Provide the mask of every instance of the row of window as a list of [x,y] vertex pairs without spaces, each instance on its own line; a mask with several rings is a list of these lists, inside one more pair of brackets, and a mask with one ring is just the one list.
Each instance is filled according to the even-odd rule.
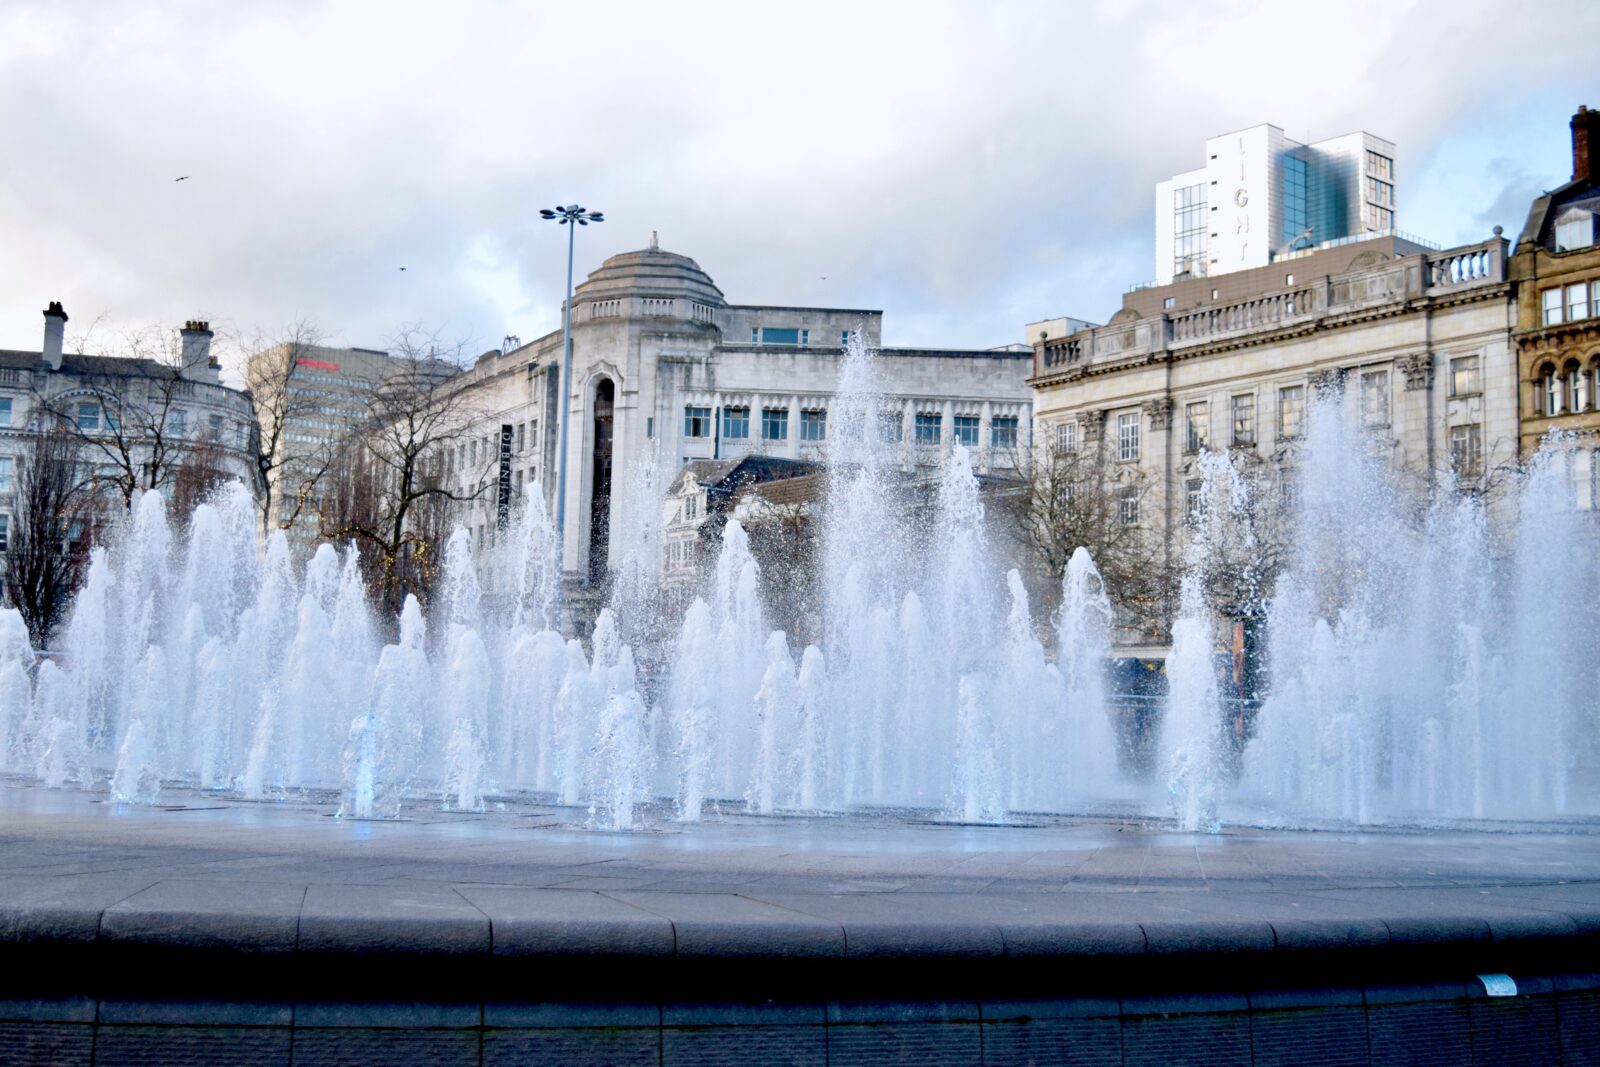
[[1546,288],[1541,291],[1542,324],[1547,326],[1584,320],[1600,312],[1600,283],[1579,282],[1571,285]]
[[[803,347],[810,345],[810,330],[806,328],[753,327],[751,329],[751,344],[766,345],[798,346]],[[850,330],[841,330],[839,336],[839,343],[842,348],[848,344]]]
[[1600,397],[1600,359],[1587,369],[1574,360],[1569,360],[1559,372],[1554,364],[1545,364],[1540,370],[1537,386],[1536,407],[1542,415],[1548,417],[1585,412],[1595,407],[1595,400]]
[[[743,405],[722,408],[721,437],[726,440],[745,440],[750,438],[751,410]],[[919,412],[914,415],[914,442],[919,445],[936,446],[941,443],[943,418],[939,413]],[[761,414],[761,438],[768,441],[788,440],[789,414],[788,408],[764,408]],[[990,446],[1000,448],[1016,447],[1020,420],[1015,415],[991,418]],[[821,442],[826,440],[827,414],[825,410],[804,409],[800,414],[800,441]],[[709,437],[712,425],[711,408],[688,405],[685,409],[684,436],[690,438]],[[953,440],[969,447],[977,447],[982,429],[979,416],[958,415],[953,417]],[[879,440],[885,443],[900,442],[903,437],[903,422],[899,413],[884,412],[879,414]]]
[[[1370,429],[1390,425],[1390,371],[1382,369],[1362,373],[1359,380],[1360,422]],[[1297,439],[1303,433],[1307,396],[1305,384],[1278,387],[1277,438],[1283,440]],[[1257,444],[1257,401],[1255,392],[1236,394],[1229,398],[1229,445],[1247,447]],[[1210,401],[1193,401],[1184,405],[1184,451],[1196,453],[1211,446]],[[1118,461],[1137,461],[1140,457],[1142,416],[1135,411],[1117,415],[1115,443]],[[1451,396],[1472,396],[1480,391],[1480,356],[1472,355],[1451,359],[1449,383]],[[1074,452],[1078,447],[1077,424],[1068,422],[1057,426],[1056,449]]]

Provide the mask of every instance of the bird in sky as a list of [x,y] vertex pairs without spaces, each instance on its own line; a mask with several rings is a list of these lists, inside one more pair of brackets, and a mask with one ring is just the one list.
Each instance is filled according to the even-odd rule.
[[402,265],[399,269],[402,272],[404,272],[408,269]]
[[175,182],[181,182],[189,179],[190,176],[185,175],[185,176],[176,177]]

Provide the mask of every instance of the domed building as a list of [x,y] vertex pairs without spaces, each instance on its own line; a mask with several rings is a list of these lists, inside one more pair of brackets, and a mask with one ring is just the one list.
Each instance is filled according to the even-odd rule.
[[736,460],[753,454],[795,460],[822,459],[844,346],[853,331],[875,350],[883,402],[879,433],[907,469],[936,467],[955,440],[969,446],[981,471],[1012,470],[1030,434],[1032,352],[1004,348],[989,350],[881,348],[881,310],[730,304],[710,275],[688,256],[662,250],[653,237],[649,248],[612,256],[575,288],[572,311],[573,374],[565,405],[569,418],[566,507],[553,500],[557,481],[562,331],[486,354],[453,383],[483,426],[482,445],[499,451],[502,492],[486,491],[465,517],[481,544],[491,540],[500,510],[537,482],[553,513],[564,514],[564,569],[569,579],[601,580],[613,555],[612,532],[619,511],[613,485],[639,458],[652,454],[674,469],[693,460]]

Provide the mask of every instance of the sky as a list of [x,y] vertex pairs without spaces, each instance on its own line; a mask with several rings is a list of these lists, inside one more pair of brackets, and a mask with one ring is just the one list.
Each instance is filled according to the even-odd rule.
[[0,348],[38,348],[45,303],[61,299],[72,318],[67,335],[108,351],[122,332],[206,318],[235,349],[307,322],[330,343],[381,348],[416,327],[477,352],[559,327],[567,234],[537,212],[576,199],[608,220],[578,232],[578,279],[610,255],[659,243],[698,261],[734,303],[883,309],[885,344],[983,348],[1022,340],[1024,323],[1061,314],[1105,322],[1129,286],[1153,277],[1153,184],[1201,164],[1205,137],[1269,121],[1304,142],[1363,128],[1398,143],[1398,226],[1446,245],[1484,240],[1498,223],[1514,238],[1533,197],[1570,177],[1569,117],[1579,103],[1600,107],[1600,84],[1589,49],[1553,47],[1552,33],[1583,41],[1600,29],[1600,3],[1548,0],[1529,18],[1504,2],[1285,4],[939,2],[671,3],[191,3],[9,0],[0,10]]

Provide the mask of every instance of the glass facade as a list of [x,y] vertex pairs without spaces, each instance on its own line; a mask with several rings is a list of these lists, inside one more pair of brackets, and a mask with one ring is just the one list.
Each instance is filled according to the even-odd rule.
[[1283,215],[1282,219],[1284,243],[1296,248],[1304,245],[1295,243],[1309,226],[1309,219],[1307,211],[1307,174],[1308,166],[1305,160],[1286,155],[1282,159],[1282,193]]
[[1207,205],[1205,185],[1197,184],[1174,190],[1174,274],[1204,275],[1206,271],[1207,233]]

